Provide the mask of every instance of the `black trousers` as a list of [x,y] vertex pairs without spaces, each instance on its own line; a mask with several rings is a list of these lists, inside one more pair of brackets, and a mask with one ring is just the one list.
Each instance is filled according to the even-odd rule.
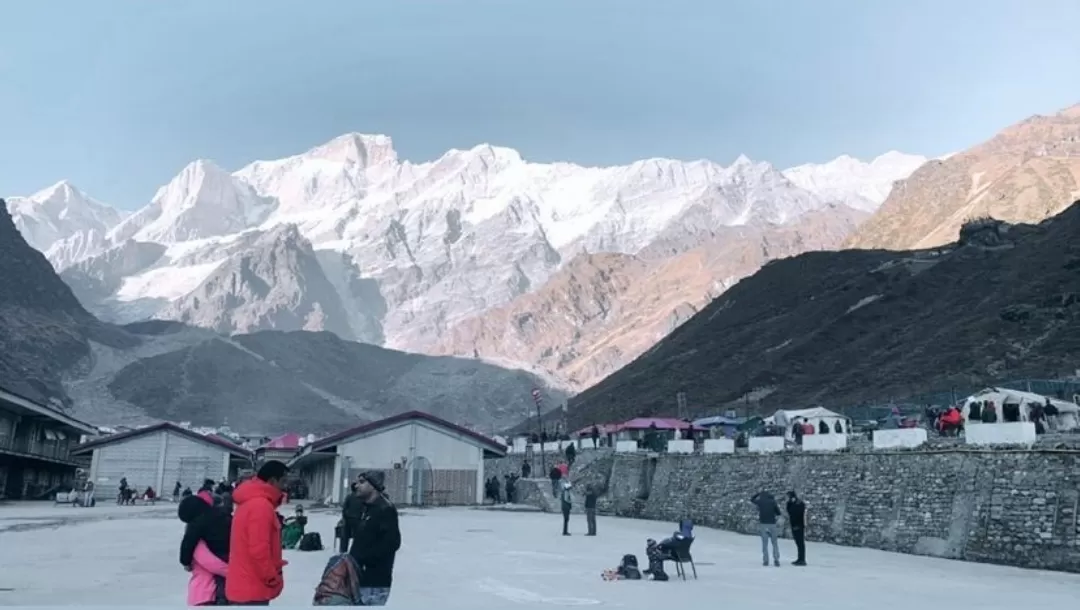
[[565,534],[569,533],[568,529],[570,518],[571,511],[571,507],[566,504],[562,504],[563,526],[563,533]]
[[596,535],[596,507],[588,507],[584,510],[586,511],[587,525],[587,530],[589,535]]
[[797,551],[797,562],[805,562],[805,527],[792,527],[792,537],[796,545]]

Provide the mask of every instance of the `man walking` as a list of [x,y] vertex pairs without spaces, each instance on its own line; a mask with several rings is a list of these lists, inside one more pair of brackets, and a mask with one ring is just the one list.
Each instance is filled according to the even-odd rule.
[[768,546],[770,541],[772,546],[773,562],[776,567],[780,567],[777,534],[777,517],[782,514],[773,494],[766,492],[760,492],[751,497],[751,502],[757,507],[759,514],[759,533],[761,540],[762,548],[763,566],[769,566]]
[[596,536],[596,507],[598,494],[595,483],[589,483],[586,487],[584,504],[587,522],[587,536]]
[[797,559],[792,564],[796,566],[806,566],[805,555],[805,526],[806,504],[799,498],[798,498],[795,491],[789,491],[786,507],[788,515],[788,521],[790,525],[793,539],[796,545],[797,551]]
[[562,535],[566,536],[570,535],[568,528],[572,506],[571,485],[569,481],[563,483],[560,495],[560,500],[563,519],[563,531]]
[[381,471],[368,471],[357,477],[354,495],[359,503],[358,512],[351,517],[346,511],[346,530],[352,542],[350,553],[359,568],[359,595],[362,606],[385,606],[391,592],[394,561],[401,544],[397,508],[384,496],[385,476]]
[[231,605],[264,606],[281,595],[283,588],[283,568],[287,563],[282,558],[281,524],[276,509],[280,505],[288,469],[284,463],[272,459],[261,466],[255,478],[246,481],[236,489],[233,499],[236,509],[230,536],[229,570],[226,577],[225,594]]

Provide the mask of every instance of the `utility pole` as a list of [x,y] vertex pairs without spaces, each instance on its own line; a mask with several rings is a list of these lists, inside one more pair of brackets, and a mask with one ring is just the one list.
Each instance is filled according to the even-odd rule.
[[538,430],[537,434],[541,445],[541,452],[542,472],[545,477],[547,473],[543,429],[541,407],[542,409],[542,395],[540,389],[534,387],[531,393],[536,406],[537,416],[537,426]]

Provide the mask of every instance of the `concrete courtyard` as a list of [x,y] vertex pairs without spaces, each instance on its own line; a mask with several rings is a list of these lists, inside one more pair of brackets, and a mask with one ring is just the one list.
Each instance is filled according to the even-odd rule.
[[[693,549],[700,580],[684,582],[607,582],[600,579],[601,570],[615,566],[623,554],[634,553],[644,565],[644,539],[669,536],[675,524],[600,517],[598,538],[583,537],[584,517],[575,516],[570,537],[560,537],[561,517],[547,514],[466,509],[406,510],[401,520],[404,545],[398,556],[390,607],[423,610],[597,606],[629,608],[705,607],[846,610],[954,610],[959,607],[1012,610],[1021,607],[1070,607],[1078,598],[1080,576],[957,562],[811,543],[808,550],[809,568],[789,566],[794,549],[790,541],[781,541],[782,568],[761,567],[759,539],[699,527]],[[178,565],[178,549],[183,527],[170,504],[148,507],[99,506],[93,509],[19,504],[0,506],[0,605],[185,605],[187,573]],[[273,605],[308,606],[331,549],[321,552],[286,551],[285,593]],[[327,547],[331,545],[336,514],[314,512],[308,531],[319,531]]]

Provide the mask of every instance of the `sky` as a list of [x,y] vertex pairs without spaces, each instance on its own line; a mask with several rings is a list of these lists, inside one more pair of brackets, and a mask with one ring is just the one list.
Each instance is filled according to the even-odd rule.
[[130,210],[144,204],[188,162],[202,157],[234,170],[251,161],[289,156],[349,131],[390,134],[401,157],[421,162],[484,142],[515,148],[531,161],[610,165],[651,157],[706,158],[729,165],[740,153],[784,167],[850,154],[866,160],[890,150],[937,156],[970,147],[1017,120],[1080,103],[1080,3],[1076,0],[669,0],[533,0],[252,0],[163,2],[58,0],[6,4],[0,17],[0,195],[26,195],[65,178],[99,200]]

